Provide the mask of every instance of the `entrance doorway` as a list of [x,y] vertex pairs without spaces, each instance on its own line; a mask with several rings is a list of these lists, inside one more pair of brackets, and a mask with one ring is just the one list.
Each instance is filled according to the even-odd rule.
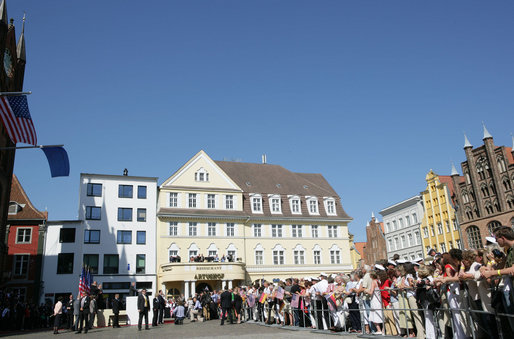
[[203,291],[208,290],[210,292],[214,291],[213,290],[211,286],[207,283],[204,282],[200,283],[196,286],[196,293],[199,293]]

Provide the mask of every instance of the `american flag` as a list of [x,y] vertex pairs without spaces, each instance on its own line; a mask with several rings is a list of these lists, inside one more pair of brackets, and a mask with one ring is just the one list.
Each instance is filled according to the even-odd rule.
[[18,96],[0,96],[0,117],[13,143],[17,143],[21,142],[33,145],[37,145],[37,138],[35,129],[29,111],[26,95],[22,95]]
[[83,293],[88,294],[90,293],[90,288],[92,279],[92,275],[90,273],[89,269],[84,266],[82,270],[79,282],[79,293],[85,292]]

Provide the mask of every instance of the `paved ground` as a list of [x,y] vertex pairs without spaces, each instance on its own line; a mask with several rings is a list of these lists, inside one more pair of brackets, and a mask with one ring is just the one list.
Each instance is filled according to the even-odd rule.
[[[41,332],[20,332],[10,334],[13,336],[22,337],[23,339],[36,338],[40,339],[49,338],[71,337],[76,338],[89,337],[93,336],[96,339],[107,338],[111,339],[116,338],[163,338],[170,337],[183,338],[187,337],[206,338],[222,337],[229,338],[296,338],[334,338],[334,334],[319,333],[315,331],[305,330],[288,330],[273,326],[265,326],[253,323],[248,323],[220,326],[219,320],[208,321],[203,323],[191,323],[186,320],[183,325],[166,324],[155,328],[151,327],[147,330],[138,331],[137,326],[123,326],[119,329],[107,328],[96,328],[88,332],[87,336],[85,333],[78,334],[65,330],[61,330],[59,335],[53,335],[52,330]],[[356,335],[342,335],[346,338],[357,338]]]

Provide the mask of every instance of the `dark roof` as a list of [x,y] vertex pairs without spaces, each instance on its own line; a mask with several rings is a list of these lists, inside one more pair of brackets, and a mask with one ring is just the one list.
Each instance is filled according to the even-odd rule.
[[24,220],[31,219],[48,220],[48,212],[43,212],[38,210],[34,207],[20,183],[17,177],[13,173],[12,180],[10,196],[10,201],[13,201],[21,205],[26,205],[16,214],[9,214],[8,217],[9,220]]
[[250,163],[219,161],[215,161],[230,178],[245,192],[251,193],[291,195],[324,197],[329,196],[336,198],[338,195],[323,177],[321,174],[299,173],[292,172],[279,165]]
[[[273,217],[309,218],[350,219],[342,207],[339,197],[335,191],[321,174],[307,173],[296,173],[288,170],[278,165],[221,161],[216,161],[216,163],[243,191],[243,210],[254,216]],[[249,193],[257,193],[262,195],[263,201],[263,213],[252,213],[250,203]],[[282,214],[271,213],[267,194],[276,194],[281,196]],[[292,214],[287,198],[288,195],[295,195],[300,197],[302,214]],[[335,199],[336,215],[332,216],[328,216],[323,205],[323,197],[332,197]],[[314,196],[318,198],[318,205],[319,215],[310,215],[308,211],[308,207],[305,196]]]

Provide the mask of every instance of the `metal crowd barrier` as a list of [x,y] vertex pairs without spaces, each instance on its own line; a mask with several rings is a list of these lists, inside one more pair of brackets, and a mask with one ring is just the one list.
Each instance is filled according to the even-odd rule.
[[[432,319],[435,338],[443,338],[448,337],[445,333],[446,327],[454,330],[460,326],[470,338],[477,339],[480,332],[491,338],[510,339],[514,328],[509,328],[509,323],[514,324],[514,314],[498,312],[491,313],[480,309],[475,309],[475,305],[470,305],[469,296],[467,289],[459,289],[460,308],[451,308],[446,293],[449,284],[443,284],[439,289],[441,293],[441,306],[432,310],[415,307],[410,307],[406,289],[392,288],[384,291],[396,292],[399,306],[391,304],[389,308],[375,308],[367,307],[367,303],[362,296],[355,297],[351,307],[344,303],[346,295],[342,297],[343,305],[331,310],[327,303],[320,297],[307,303],[303,308],[287,306],[286,301],[259,303],[256,299],[254,307],[249,308],[245,302],[241,312],[241,319],[245,321],[254,321],[271,325],[277,325],[277,318],[280,326],[286,325],[291,328],[321,331],[328,331],[335,325],[339,325],[341,334],[358,333],[363,334],[369,314],[375,311],[379,313],[381,319],[382,334],[388,336],[405,334],[409,336],[409,329],[416,329],[416,322],[421,325],[421,329],[425,334],[427,329],[426,319]],[[355,325],[356,318],[359,318],[360,327]],[[379,293],[381,307],[383,304],[381,293]],[[392,317],[392,324],[385,325]],[[457,317],[462,323],[455,323]],[[390,331],[393,325],[396,331]],[[490,323],[485,319],[490,318]],[[374,325],[369,325],[371,330]],[[424,334],[423,338],[429,338]],[[358,303],[357,309],[354,304]],[[403,328],[407,331],[402,333]],[[410,290],[415,291],[416,287]],[[349,329],[359,331],[354,332]]]

